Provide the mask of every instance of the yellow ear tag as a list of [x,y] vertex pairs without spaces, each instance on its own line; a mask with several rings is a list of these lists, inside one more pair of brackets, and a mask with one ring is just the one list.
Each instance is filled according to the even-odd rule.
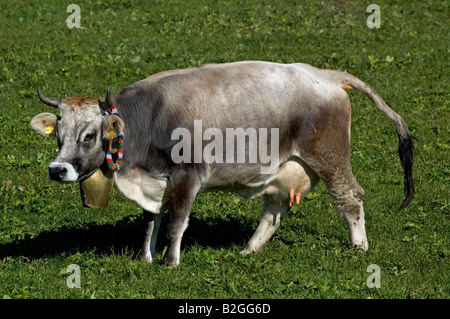
[[108,136],[108,139],[113,139],[114,137],[114,129],[113,129],[109,132]]
[[54,127],[52,126],[48,126],[44,129],[46,130],[44,131],[46,135],[52,135],[54,131]]

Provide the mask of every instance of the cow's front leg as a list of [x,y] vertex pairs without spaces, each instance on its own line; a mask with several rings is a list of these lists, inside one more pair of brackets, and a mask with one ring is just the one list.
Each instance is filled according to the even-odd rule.
[[200,179],[196,173],[197,172],[182,171],[176,173],[171,179],[171,185],[169,217],[170,219],[167,228],[169,241],[169,245],[164,258],[164,263],[169,267],[176,267],[180,262],[180,252],[182,236],[188,225],[189,214],[196,195],[201,185]]
[[159,228],[161,221],[161,213],[157,214],[154,214],[148,211],[143,210],[143,215],[145,226],[145,236],[143,248],[141,255],[141,258],[150,263],[152,262],[155,255],[157,237]]

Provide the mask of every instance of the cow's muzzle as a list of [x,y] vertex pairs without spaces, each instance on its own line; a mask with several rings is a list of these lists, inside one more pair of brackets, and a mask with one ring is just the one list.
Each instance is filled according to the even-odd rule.
[[76,182],[79,176],[75,169],[71,164],[67,163],[51,162],[48,167],[49,173],[49,178],[52,180],[57,181]]

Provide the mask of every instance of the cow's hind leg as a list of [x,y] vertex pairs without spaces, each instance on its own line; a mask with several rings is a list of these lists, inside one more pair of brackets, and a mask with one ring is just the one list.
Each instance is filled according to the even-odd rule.
[[255,232],[245,247],[241,252],[241,254],[247,254],[252,252],[261,250],[263,246],[267,243],[281,223],[281,221],[285,215],[290,209],[289,198],[283,199],[280,201],[277,196],[269,195],[264,195],[263,200],[264,201],[263,206],[262,217],[260,222]]
[[351,108],[349,99],[347,95],[337,95],[333,101],[334,105],[323,105],[321,115],[310,119],[309,125],[304,125],[299,132],[297,143],[302,158],[316,173],[324,182],[340,213],[346,221],[350,234],[351,242],[365,250],[369,249],[366,235],[363,205],[364,191],[357,182],[352,172],[350,157],[350,130]]
[[155,255],[157,237],[159,228],[161,221],[161,213],[157,214],[154,214],[148,211],[144,210],[143,215],[145,226],[145,237],[144,242],[143,249],[141,253],[141,258],[150,263],[152,262]]
[[365,219],[363,207],[364,191],[358,183],[351,170],[350,161],[348,154],[349,152],[347,147],[340,149],[335,146],[335,154],[339,154],[338,150],[343,151],[344,156],[340,157],[341,161],[336,161],[336,157],[329,157],[330,162],[323,162],[319,160],[314,164],[321,163],[314,168],[316,172],[323,181],[336,205],[341,215],[346,221],[349,230],[351,243],[360,247],[364,250],[368,250],[368,244],[365,227]]
[[349,230],[351,243],[358,246],[364,250],[368,250],[368,242],[365,227],[365,220],[363,207],[364,191],[360,186],[351,172],[350,173],[344,174],[336,178],[326,181],[324,181],[340,213],[346,221]]

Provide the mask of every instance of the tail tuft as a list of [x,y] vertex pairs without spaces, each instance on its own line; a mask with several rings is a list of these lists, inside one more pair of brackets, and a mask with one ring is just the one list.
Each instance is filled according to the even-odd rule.
[[413,141],[414,137],[410,134],[405,137],[398,134],[399,140],[399,145],[398,150],[400,158],[401,163],[404,171],[404,190],[405,198],[402,203],[401,208],[406,208],[410,204],[413,199],[415,193],[415,189],[413,181],[413,154],[414,148]]

